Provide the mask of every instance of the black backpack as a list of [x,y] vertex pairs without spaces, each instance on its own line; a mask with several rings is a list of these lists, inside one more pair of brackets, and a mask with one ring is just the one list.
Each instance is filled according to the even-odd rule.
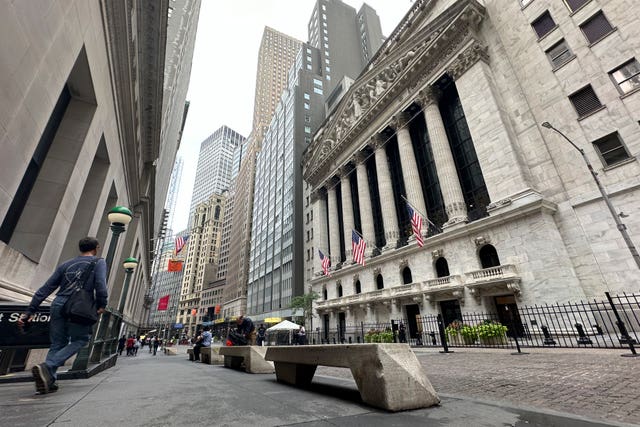
[[98,319],[97,311],[93,295],[93,291],[87,291],[84,287],[88,278],[95,267],[97,260],[94,260],[83,272],[80,278],[68,285],[73,288],[72,292],[62,309],[62,316],[72,323],[83,325],[92,325],[96,323]]

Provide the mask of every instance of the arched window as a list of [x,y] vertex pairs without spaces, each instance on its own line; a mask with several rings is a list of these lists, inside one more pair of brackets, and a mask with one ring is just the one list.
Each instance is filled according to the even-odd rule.
[[359,280],[355,282],[355,292],[356,294],[360,294],[361,292],[361,284]]
[[450,276],[450,274],[447,260],[443,257],[441,257],[436,260],[435,265],[435,266],[437,277],[445,277]]
[[380,274],[378,274],[376,278],[377,289],[383,289],[384,287],[383,276]]
[[479,254],[480,259],[482,268],[488,268],[497,266],[501,265],[496,249],[491,245],[485,245],[480,249]]
[[323,299],[326,300],[328,299],[328,295],[326,287],[325,289],[324,287],[322,292],[323,296]]
[[337,286],[337,293],[338,297],[342,297],[343,296],[343,292],[342,285],[340,284],[338,285]]
[[404,285],[405,284],[409,284],[413,282],[412,277],[411,271],[409,267],[405,267],[402,271],[402,276]]

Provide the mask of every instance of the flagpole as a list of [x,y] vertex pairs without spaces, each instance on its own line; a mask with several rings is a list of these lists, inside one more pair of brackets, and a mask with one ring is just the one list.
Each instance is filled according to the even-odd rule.
[[[359,231],[354,228],[352,230],[362,238],[365,242],[369,243]],[[382,249],[378,247],[377,246],[375,243],[375,239],[374,237],[374,242],[372,248],[379,249],[377,250],[382,251]]]
[[440,232],[444,231],[429,219],[427,215],[424,214],[412,205],[404,195],[401,195],[401,198],[413,209],[417,212],[430,224]]

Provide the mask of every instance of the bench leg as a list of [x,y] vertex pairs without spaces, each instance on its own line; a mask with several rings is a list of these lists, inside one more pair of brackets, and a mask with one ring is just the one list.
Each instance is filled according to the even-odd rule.
[[276,375],[278,381],[298,386],[309,386],[316,371],[317,365],[296,364],[284,362],[274,362]]
[[224,366],[228,368],[243,370],[244,370],[243,365],[244,357],[224,356]]

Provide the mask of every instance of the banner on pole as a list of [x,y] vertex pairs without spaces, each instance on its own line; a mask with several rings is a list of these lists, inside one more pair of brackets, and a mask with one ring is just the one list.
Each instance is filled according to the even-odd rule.
[[168,306],[170,295],[166,295],[159,299],[158,304],[157,310],[160,311],[166,311],[168,308]]

